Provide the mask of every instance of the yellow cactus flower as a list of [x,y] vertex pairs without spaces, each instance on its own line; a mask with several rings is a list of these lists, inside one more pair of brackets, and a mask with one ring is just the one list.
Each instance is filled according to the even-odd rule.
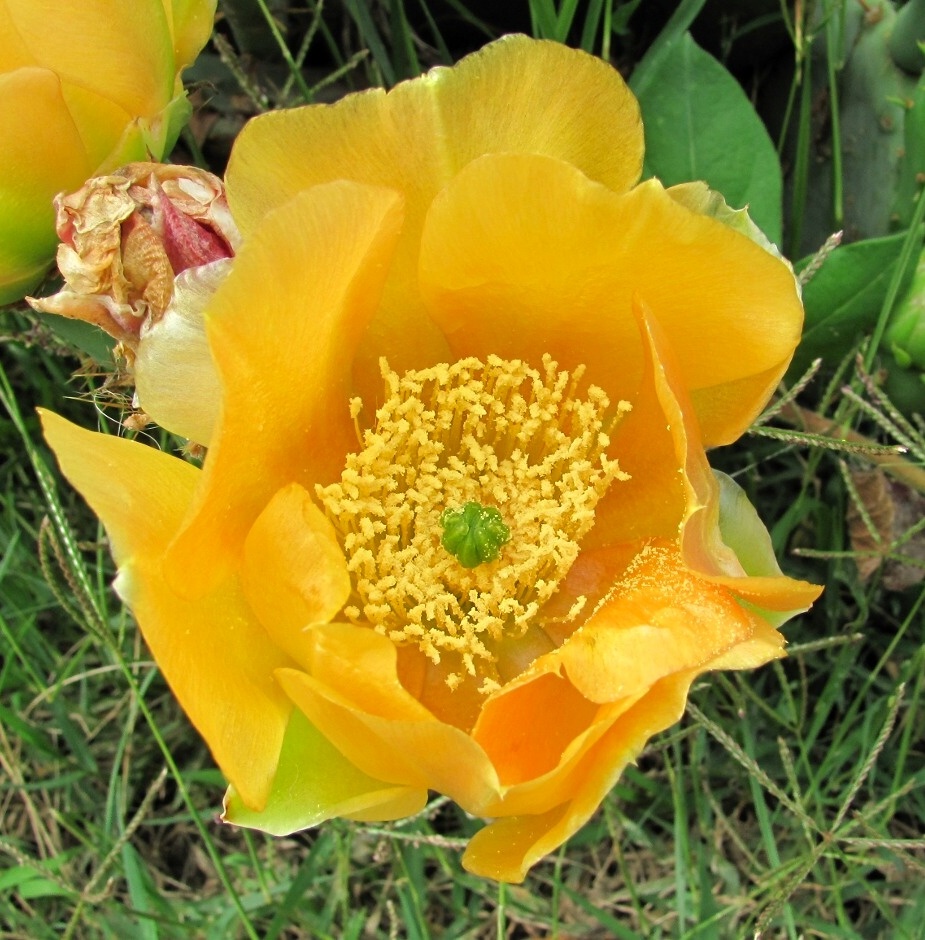
[[800,338],[802,311],[792,271],[704,186],[665,191],[656,180],[638,185],[643,137],[635,101],[617,73],[597,59],[555,44],[514,37],[395,89],[258,118],[242,133],[226,184],[244,242],[205,310],[205,333],[222,396],[203,469],[130,440],[87,432],[47,413],[45,431],[66,475],[104,521],[119,568],[116,590],[134,612],[154,657],[229,781],[224,819],[282,834],[334,817],[384,821],[418,811],[435,790],[489,823],[472,839],[462,861],[473,872],[514,883],[583,824],[650,736],[680,719],[692,680],[710,670],[752,668],[783,654],[778,625],[818,597],[819,588],[781,575],[767,532],[740,490],[708,467],[703,445],[735,440],[765,403]]
[[74,190],[91,176],[103,174],[133,160],[161,159],[185,122],[189,109],[178,74],[193,60],[210,35],[216,0],[140,0],[129,5],[115,0],[91,0],[66,5],[48,0],[0,0],[0,283],[0,304],[19,299],[37,284],[52,260],[56,241],[52,200],[57,193]]

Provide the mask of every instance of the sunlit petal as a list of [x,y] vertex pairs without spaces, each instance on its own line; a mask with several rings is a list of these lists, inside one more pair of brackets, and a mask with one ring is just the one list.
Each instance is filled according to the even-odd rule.
[[[516,354],[533,362],[548,351],[566,368],[585,362],[589,378],[615,396],[630,397],[641,379],[643,355],[630,311],[634,295],[638,296],[658,321],[674,352],[686,387],[690,390],[706,446],[727,442],[742,434],[788,364],[802,325],[802,309],[790,269],[751,240],[712,218],[695,214],[670,197],[654,179],[616,195],[565,162],[535,155],[506,154],[481,157],[462,170],[433,203],[421,240],[421,289],[431,314],[446,333],[455,355]],[[735,356],[716,355],[720,348],[737,350]]]
[[[169,575],[182,590],[192,567],[203,571],[202,582],[214,584],[240,550],[245,535],[258,514],[277,490],[294,481],[310,489],[316,482],[329,481],[342,467],[344,455],[357,441],[348,403],[352,393],[351,366],[356,344],[376,306],[383,278],[402,220],[400,199],[390,191],[347,183],[334,183],[305,192],[272,214],[242,248],[231,271],[207,307],[207,331],[223,388],[219,435],[210,452],[191,522],[182,530],[168,557]],[[265,272],[278,269],[281,276],[268,279]]]
[[84,497],[106,526],[120,571],[117,586],[120,596],[132,607],[150,649],[185,711],[210,745],[216,761],[250,806],[261,807],[268,793],[291,706],[272,678],[273,670],[291,662],[285,654],[273,646],[245,604],[235,583],[226,583],[192,603],[176,595],[164,581],[160,571],[163,552],[183,518],[202,473],[190,465],[142,444],[81,429],[53,414],[43,413],[44,431],[68,480]]
[[[153,113],[173,97],[175,74],[173,44],[162,0],[134,0],[130,6],[119,0],[93,0],[92,9],[83,4],[64,4],[51,0],[5,0],[4,5],[19,41],[35,64],[54,70],[63,81],[88,88],[117,103],[130,114],[141,115]],[[91,69],[87,64],[88,50],[98,50]]]
[[250,606],[265,627],[272,640],[304,667],[308,667],[315,641],[308,630],[310,625],[332,620],[344,604],[350,592],[350,579],[342,551],[336,541],[333,527],[305,490],[296,484],[291,484],[277,492],[252,526],[245,542],[241,580]]
[[348,179],[403,191],[408,203],[409,237],[416,240],[425,209],[438,190],[469,162],[485,153],[515,152],[544,154],[567,161],[614,191],[626,190],[638,180],[642,161],[642,131],[637,104],[618,73],[602,61],[552,42],[535,42],[523,36],[508,36],[461,61],[454,69],[435,69],[419,80],[399,84],[389,93],[376,89],[345,98],[332,106],[313,106],[270,113],[250,122],[237,140],[228,173],[230,201],[243,230],[250,231],[265,213],[312,185],[336,179]]
[[398,190],[405,198],[406,222],[379,309],[357,351],[358,388],[365,396],[377,390],[362,379],[377,374],[378,357],[383,356],[400,372],[446,360],[446,343],[418,301],[416,284],[418,247],[424,218],[433,197],[465,165],[482,154],[509,151],[546,154],[576,164],[586,175],[619,192],[629,188],[639,176],[642,158],[642,131],[637,104],[618,73],[600,60],[551,42],[535,42],[523,36],[509,36],[462,60],[454,69],[434,69],[422,78],[397,85],[389,94],[377,88],[345,98],[332,106],[315,106],[272,112],[249,122],[235,143],[227,175],[230,204],[243,231],[250,232],[264,214],[306,188],[335,179],[347,179]]

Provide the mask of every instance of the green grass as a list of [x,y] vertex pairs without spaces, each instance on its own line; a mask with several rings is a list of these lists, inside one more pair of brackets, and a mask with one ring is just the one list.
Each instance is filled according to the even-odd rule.
[[[172,698],[130,619],[111,593],[112,566],[99,525],[58,476],[39,434],[33,408],[41,404],[90,426],[97,420],[84,380],[69,379],[78,362],[12,312],[4,316],[0,354],[0,773],[0,937],[7,938],[411,938],[686,938],[708,940],[742,937],[920,940],[925,934],[925,592],[921,583],[890,591],[881,572],[863,583],[846,534],[853,479],[841,469],[867,467],[870,454],[818,449],[787,429],[773,436],[751,436],[714,456],[714,463],[737,477],[769,524],[787,572],[826,584],[826,593],[810,614],[788,624],[789,658],[753,673],[708,675],[696,684],[682,724],[654,739],[588,824],[520,886],[499,887],[462,871],[460,849],[479,825],[446,800],[435,800],[419,817],[390,824],[331,823],[283,840],[218,824],[223,783],[207,751]],[[266,107],[323,99],[370,81],[388,84],[453,57],[500,31],[481,3],[345,2],[340,6],[263,4],[275,25],[260,16],[223,33],[226,42],[193,73],[221,78],[210,94],[219,119],[193,149],[220,170],[222,139],[240,125],[242,98]],[[523,3],[522,28],[612,56],[628,69],[640,60],[657,32],[631,3]],[[884,403],[875,401],[875,421],[841,387],[872,401],[871,393],[850,368],[809,406],[886,444],[892,441]],[[922,467],[925,447],[912,436],[911,465]],[[256,63],[236,57],[248,41],[261,51]],[[702,4],[685,3],[682,11],[693,18]],[[806,120],[797,95],[795,128]]]

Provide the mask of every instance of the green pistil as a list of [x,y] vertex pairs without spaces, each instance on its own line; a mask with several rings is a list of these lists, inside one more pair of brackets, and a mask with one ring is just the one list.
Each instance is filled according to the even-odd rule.
[[504,523],[500,513],[495,507],[483,507],[477,502],[469,501],[460,509],[445,509],[441,516],[441,523],[443,527],[442,545],[468,570],[484,563],[496,560],[501,546],[510,540],[510,530]]

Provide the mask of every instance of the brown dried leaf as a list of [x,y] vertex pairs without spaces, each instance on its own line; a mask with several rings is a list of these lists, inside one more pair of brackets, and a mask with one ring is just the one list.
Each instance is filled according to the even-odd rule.
[[855,559],[861,579],[866,582],[881,567],[882,583],[889,590],[899,591],[922,582],[925,578],[925,529],[906,538],[910,530],[921,523],[925,515],[925,496],[901,482],[891,479],[880,469],[864,471],[851,471],[850,475],[863,509],[852,502],[848,507],[847,518],[849,533],[853,550],[862,554]]

